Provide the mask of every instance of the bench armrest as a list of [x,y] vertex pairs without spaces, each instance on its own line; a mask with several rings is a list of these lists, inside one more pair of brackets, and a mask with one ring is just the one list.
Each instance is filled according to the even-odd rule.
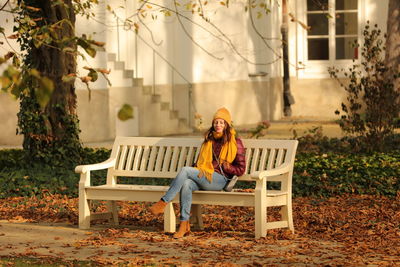
[[75,172],[78,173],[85,173],[89,171],[105,169],[109,168],[115,165],[115,159],[107,159],[106,161],[99,163],[87,165],[80,165],[75,168]]
[[272,169],[263,171],[257,171],[250,174],[250,177],[253,179],[262,179],[268,177],[275,176],[279,175],[284,174],[290,171],[292,166],[286,163],[281,166],[277,168]]

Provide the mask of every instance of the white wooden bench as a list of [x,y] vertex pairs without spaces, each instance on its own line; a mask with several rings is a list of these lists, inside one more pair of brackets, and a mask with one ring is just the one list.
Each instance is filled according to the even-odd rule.
[[[91,220],[102,218],[106,218],[118,224],[118,214],[116,201],[137,201],[156,202],[162,197],[169,186],[117,184],[117,177],[174,178],[183,166],[192,166],[196,159],[203,139],[197,138],[164,137],[160,138],[144,137],[117,137],[114,142],[110,158],[102,163],[77,166],[75,172],[80,173],[79,192],[79,228],[85,229],[90,228]],[[246,170],[244,175],[240,177],[240,181],[256,181],[255,192],[194,191],[193,196],[192,221],[202,228],[201,205],[251,206],[255,208],[255,238],[266,236],[267,229],[282,228],[288,228],[294,232],[292,213],[292,175],[298,140],[242,139],[246,150]],[[179,203],[179,195],[167,205],[164,215],[164,231],[169,232],[176,232],[176,219],[172,203]],[[90,172],[101,169],[108,169],[107,173],[106,184],[92,187],[90,180]],[[106,200],[108,212],[100,214],[91,214],[89,200]],[[281,221],[267,222],[267,207],[281,206]],[[280,182],[280,190],[267,190],[267,181],[273,181]]]

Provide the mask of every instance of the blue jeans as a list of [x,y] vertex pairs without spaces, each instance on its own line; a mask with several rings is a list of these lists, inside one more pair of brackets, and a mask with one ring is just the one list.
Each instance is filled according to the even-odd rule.
[[169,189],[166,193],[161,199],[168,203],[174,199],[178,192],[180,192],[180,221],[188,221],[190,217],[190,213],[192,201],[192,191],[199,190],[218,191],[223,189],[227,182],[227,178],[220,174],[214,171],[211,184],[204,176],[200,178],[198,177],[199,171],[198,169],[191,167],[183,167],[172,182]]

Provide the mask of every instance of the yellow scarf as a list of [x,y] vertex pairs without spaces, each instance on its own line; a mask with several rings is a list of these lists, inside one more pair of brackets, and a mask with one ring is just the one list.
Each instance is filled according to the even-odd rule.
[[[202,144],[201,148],[197,162],[196,167],[200,172],[198,177],[202,178],[201,177],[205,176],[207,180],[211,183],[212,181],[212,176],[214,172],[214,168],[212,162],[213,158],[212,145],[212,141],[208,141]],[[231,127],[231,137],[229,141],[223,145],[219,157],[220,162],[221,166],[224,161],[232,163],[236,156],[237,152],[237,146],[235,137],[236,131]],[[223,135],[216,135],[214,131],[214,137],[219,138]]]

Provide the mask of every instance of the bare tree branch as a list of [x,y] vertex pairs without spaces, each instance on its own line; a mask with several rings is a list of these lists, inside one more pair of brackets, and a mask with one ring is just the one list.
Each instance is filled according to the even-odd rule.
[[[150,34],[152,40],[155,45],[160,46],[162,43],[162,39],[158,44],[155,40],[154,35],[150,28],[144,23],[139,13],[138,16],[137,15],[139,21],[145,28]],[[144,5],[148,3],[148,0],[145,1],[144,0],[141,6],[140,6],[138,10],[143,10],[141,9],[145,6]]]
[[[277,56],[277,57],[278,58],[270,63],[275,62],[280,59],[282,59],[282,55],[277,52],[268,44],[263,36],[259,31],[256,26],[254,22],[254,19],[251,10],[249,9],[249,14],[251,22],[252,27],[256,33],[261,39],[266,46]],[[297,66],[292,63],[288,61],[287,63],[296,68],[296,69],[300,69]],[[249,7],[250,7],[251,3],[251,0],[248,0]]]
[[[167,7],[163,6],[159,4],[154,3],[147,1],[146,2],[146,3],[159,7],[160,9],[164,9],[175,14],[176,15],[181,17],[193,24],[202,29],[214,37],[222,41],[223,41],[223,39],[217,35],[210,31],[206,28],[200,24],[196,22],[188,17],[181,14],[182,13],[177,12],[174,10]],[[134,13],[131,17],[127,17],[130,18],[134,16],[140,16],[139,12],[135,14]],[[139,8],[138,10],[140,10]]]
[[[219,34],[223,36],[225,39],[225,41],[229,46],[237,55],[248,63],[250,64],[257,65],[269,65],[276,61],[274,61],[267,63],[256,63],[251,61],[244,56],[238,51],[236,47],[233,43],[231,39],[224,33],[223,33],[221,29],[220,29],[214,24],[209,20],[202,16],[202,19],[207,23],[212,26],[215,30],[217,30]],[[200,5],[201,4],[201,0],[199,0]],[[202,9],[202,6],[201,7]]]
[[[281,58],[267,63],[256,63],[251,61],[239,52],[235,45],[229,37],[219,28],[204,16],[204,9],[201,1],[199,1],[200,9],[202,14],[201,18],[215,30],[220,34],[218,36],[206,28],[202,25],[187,17],[181,14],[177,9],[173,10],[165,6],[155,3],[149,1],[145,1],[147,4],[159,7],[175,14],[179,20],[182,18],[186,20],[200,28],[208,33],[217,39],[227,44],[234,52],[236,54],[245,61],[250,64],[257,65],[269,65],[275,62]],[[139,12],[130,16],[140,16]],[[261,37],[265,39],[269,39],[262,36]],[[142,5],[141,8],[143,8],[144,5]],[[194,42],[193,38],[190,39],[193,41]],[[182,22],[180,21],[180,22],[182,26]],[[186,35],[188,33],[185,31]],[[215,58],[212,54],[211,56]],[[142,9],[138,9],[139,11]],[[201,46],[202,50],[204,50]],[[208,55],[209,53],[206,51]]]
[[135,33],[140,40],[142,41],[149,47],[161,58],[177,73],[178,73],[179,76],[189,84],[189,86],[192,86],[192,83],[188,80],[185,77],[177,68],[173,65],[154,48],[147,42],[146,42],[144,38],[142,37],[137,33]]
[[[224,59],[222,57],[218,57],[214,55],[210,52],[206,50],[206,49],[193,39],[193,38],[187,31],[181,20],[180,16],[178,15],[177,16],[178,21],[182,28],[185,33],[192,42],[202,50],[210,56],[216,59],[220,60]],[[178,14],[178,7],[177,6],[176,1],[174,1],[175,13]]]
[[259,31],[256,26],[254,20],[251,10],[251,0],[248,0],[249,8],[249,15],[252,27],[256,33],[260,38],[266,46],[268,48],[279,58],[282,58],[282,56],[273,49],[266,41],[264,37]]
[[9,0],[7,0],[4,4],[0,9],[0,11],[4,11],[3,10],[5,7],[9,2]]
[[12,45],[9,43],[8,39],[4,33],[2,31],[1,33],[3,36],[5,40],[8,45],[13,51],[13,52],[19,56],[20,56],[20,53],[14,49]]

